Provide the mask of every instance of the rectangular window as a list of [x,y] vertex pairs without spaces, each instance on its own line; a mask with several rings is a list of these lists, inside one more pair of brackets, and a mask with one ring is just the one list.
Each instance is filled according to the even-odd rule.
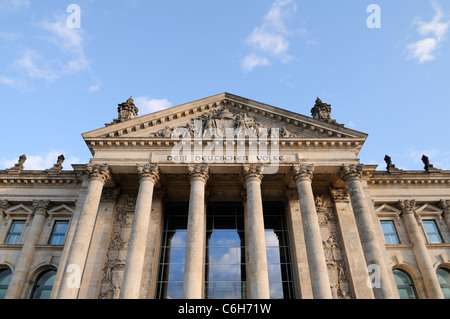
[[17,244],[19,241],[21,235],[25,226],[25,221],[21,221],[15,220],[17,221],[13,221],[9,232],[6,240],[6,244]]
[[434,220],[424,220],[423,222],[424,228],[428,237],[429,244],[430,243],[443,243],[442,237],[441,236],[439,232],[436,224]]
[[394,222],[389,220],[390,221],[381,221],[381,225],[385,239],[386,243],[389,244],[399,244],[399,240],[397,234],[394,224]]
[[52,233],[49,242],[50,245],[63,245],[69,222],[67,221],[56,221],[54,225]]

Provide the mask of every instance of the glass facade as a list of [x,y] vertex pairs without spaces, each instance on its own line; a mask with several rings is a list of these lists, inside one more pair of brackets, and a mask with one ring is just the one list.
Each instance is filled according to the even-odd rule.
[[394,224],[394,222],[389,220],[390,221],[380,221],[386,243],[389,244],[399,244],[399,240],[397,234]]
[[[206,228],[205,299],[246,299],[245,233],[244,228],[244,210],[242,204],[230,202],[222,203],[210,202],[207,206]],[[188,203],[167,203],[165,211],[160,262],[157,283],[156,299],[182,299],[186,246],[188,211]],[[288,235],[284,213],[284,205],[280,203],[264,203],[264,210],[265,230],[269,276],[270,297],[275,299],[294,298],[294,291],[289,250]]]
[[288,233],[285,216],[285,209],[283,203],[274,202],[272,203],[267,202],[263,204],[265,231],[266,246],[269,276],[270,299],[291,299],[295,298],[290,256],[289,248]]

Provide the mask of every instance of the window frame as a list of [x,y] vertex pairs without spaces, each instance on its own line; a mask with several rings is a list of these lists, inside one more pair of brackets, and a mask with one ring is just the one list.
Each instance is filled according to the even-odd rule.
[[[445,267],[438,267],[437,271],[436,269],[436,275],[438,271],[441,270],[447,273],[449,277],[450,278],[450,269],[449,269]],[[443,287],[442,284],[439,284],[441,288],[441,290],[444,288],[446,288],[450,289],[450,279],[446,282],[448,283]],[[450,298],[446,298],[446,299],[450,299]],[[444,292],[443,293],[444,295]],[[444,297],[445,299],[445,296]]]
[[[64,219],[62,218],[60,219],[55,219],[52,224],[51,230],[48,238],[47,245],[54,246],[64,246],[66,241],[68,232],[69,232],[70,222],[72,222],[68,219]],[[67,228],[65,233],[64,234],[64,238],[61,244],[52,244],[51,241],[54,235],[55,228],[58,223],[62,223],[63,222],[67,223]]]
[[[4,272],[8,272],[10,273],[6,276],[11,276],[12,278],[12,270],[8,268],[4,267],[5,268],[0,268],[0,274]],[[0,290],[3,289],[5,290],[5,295],[9,287],[10,283],[9,281],[8,286],[7,286],[3,288],[2,287],[0,284]],[[1,297],[0,300],[2,299]]]
[[[11,219],[10,223],[9,224],[8,230],[4,239],[4,244],[7,245],[20,245],[23,237],[26,230],[27,224],[27,220],[23,219]],[[8,239],[11,234],[11,231],[13,227],[16,222],[23,222],[23,227],[22,231],[18,237],[17,241],[14,243],[8,243]]]
[[[43,270],[36,276],[36,280],[33,283],[32,290],[31,288],[31,293],[29,297],[29,299],[35,299],[44,300],[41,298],[34,298],[36,291],[40,286],[38,287],[39,282],[44,276],[50,272],[54,272],[54,275],[52,276],[56,277],[57,271],[56,269],[52,268],[48,268]],[[54,286],[54,281],[53,284],[50,290],[50,296]],[[42,291],[47,291],[50,289],[46,289]],[[42,286],[47,288],[50,286]],[[48,280],[47,278],[46,282]]]
[[[423,219],[421,220],[421,224],[426,240],[427,244],[437,245],[438,244],[442,244],[446,243],[441,230],[439,226],[439,223],[433,218],[426,218],[428,219]],[[440,239],[440,241],[439,243],[433,242],[431,242],[428,232],[426,230],[425,226],[425,222],[433,222],[434,225],[436,229],[436,233],[437,233]]]
[[[385,242],[386,245],[398,245],[403,243],[401,242],[397,227],[395,224],[397,223],[392,219],[380,219],[379,221],[381,229]],[[388,222],[393,226],[395,233],[394,233],[397,240],[397,243],[388,243],[386,239],[386,234],[383,229],[383,225],[381,224]]]
[[[393,268],[392,270],[394,278],[394,282],[397,289],[398,291],[399,289],[399,286],[395,280],[395,273],[393,272],[397,271],[402,273],[409,279],[410,283],[410,285],[408,286],[403,285],[401,286],[400,287],[410,287],[415,297],[416,298],[408,298],[408,300],[415,300],[419,299],[419,297],[413,277],[411,276],[409,272],[401,268]],[[401,297],[400,295],[400,299],[402,299]]]

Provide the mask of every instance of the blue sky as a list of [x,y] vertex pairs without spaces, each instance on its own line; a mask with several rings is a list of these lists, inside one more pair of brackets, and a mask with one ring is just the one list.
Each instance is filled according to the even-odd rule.
[[[419,0],[341,0],[308,1],[304,0],[215,0],[167,0],[163,1],[133,0],[97,1],[0,0],[0,106],[1,114],[0,137],[0,169],[12,167],[22,153],[27,155],[26,169],[49,169],[62,153],[67,158],[63,168],[70,169],[71,163],[87,163],[91,155],[80,134],[102,127],[117,117],[117,106],[132,95],[142,115],[164,108],[227,92],[310,116],[310,111],[317,97],[332,105],[332,118],[346,126],[370,134],[359,156],[363,164],[379,164],[379,170],[385,170],[383,158],[387,153],[399,169],[423,170],[422,154],[427,154],[436,168],[450,169],[449,89],[450,53],[450,2],[442,0],[431,1]],[[374,11],[367,12],[369,4],[377,4],[380,11],[380,24],[380,28],[369,28],[367,21]],[[69,4],[76,4],[81,10],[79,20],[67,20],[74,11],[66,12]],[[69,23],[80,20],[80,27]]]

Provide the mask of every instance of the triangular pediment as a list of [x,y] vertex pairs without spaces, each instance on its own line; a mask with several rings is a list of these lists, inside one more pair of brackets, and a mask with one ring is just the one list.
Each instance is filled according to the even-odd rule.
[[103,128],[82,134],[86,141],[98,139],[115,139],[119,138],[136,139],[171,139],[173,132],[186,131],[198,134],[199,122],[203,135],[207,129],[225,130],[230,128],[267,129],[270,135],[272,131],[278,133],[280,138],[293,139],[356,139],[363,140],[367,139],[367,134],[346,128],[342,125],[333,122],[319,120],[289,111],[227,93],[223,93],[211,97],[181,105],[123,122],[116,122]]

